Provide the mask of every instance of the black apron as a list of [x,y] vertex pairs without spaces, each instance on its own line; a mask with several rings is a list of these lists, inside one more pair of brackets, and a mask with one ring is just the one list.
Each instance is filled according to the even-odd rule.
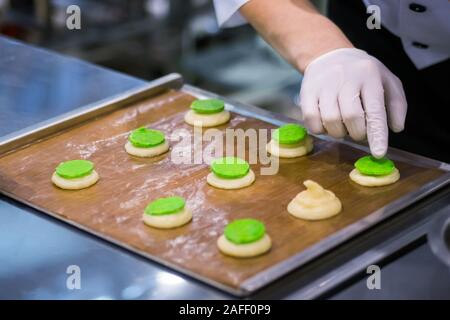
[[400,133],[389,132],[389,145],[398,148],[439,160],[450,163],[450,121],[449,117],[450,113],[450,59],[421,70],[417,69],[404,51],[400,38],[392,34],[385,28],[369,30],[366,26],[367,17],[366,8],[362,1],[332,0],[329,4],[329,16],[343,31],[356,47],[366,51],[380,60],[396,75],[402,80],[408,103],[408,111],[406,119],[405,130]]

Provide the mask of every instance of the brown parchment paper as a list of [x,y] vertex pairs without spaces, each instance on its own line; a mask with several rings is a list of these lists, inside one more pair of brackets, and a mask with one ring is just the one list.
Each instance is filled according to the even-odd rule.
[[[182,120],[193,98],[189,95],[178,91],[171,91],[95,119],[0,158],[0,189],[20,200],[74,222],[95,233],[155,258],[159,261],[183,269],[192,275],[238,289],[244,281],[315,244],[345,227],[356,222],[397,199],[444,174],[441,170],[415,166],[400,162],[395,163],[402,174],[400,181],[391,186],[372,188],[359,186],[349,180],[348,175],[356,159],[363,155],[361,151],[345,145],[316,139],[314,151],[307,157],[280,161],[279,174],[272,176],[260,175],[260,165],[252,165],[257,180],[251,187],[231,191],[215,189],[205,183],[209,169],[206,164],[174,164],[169,153],[150,159],[132,157],[125,152],[124,145],[131,130],[143,125],[164,131],[173,147],[178,143],[169,136],[176,130],[184,128],[190,138],[194,130]],[[216,241],[228,221],[243,217],[252,217],[263,221],[273,242],[272,250],[266,255],[249,259],[236,259],[221,255],[216,246]],[[304,188],[301,182],[307,179],[313,179],[336,194],[343,202],[343,212],[334,218],[318,222],[309,222],[296,219],[288,214],[286,208],[290,200]],[[187,198],[187,204],[193,211],[193,221],[187,225],[173,230],[157,230],[144,225],[141,219],[144,207],[157,197],[179,195]],[[94,162],[101,179],[92,187],[78,191],[64,191],[52,185],[50,178],[59,162],[77,158],[88,159]],[[268,123],[232,113],[231,123],[217,128],[223,131],[227,128],[275,128]],[[211,144],[203,143],[203,149]]]

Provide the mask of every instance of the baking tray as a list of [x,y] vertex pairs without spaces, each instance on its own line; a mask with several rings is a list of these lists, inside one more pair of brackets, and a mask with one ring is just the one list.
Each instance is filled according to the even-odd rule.
[[[401,180],[394,185],[378,188],[364,188],[353,183],[347,178],[354,161],[367,152],[366,147],[321,136],[315,137],[315,149],[308,157],[281,160],[279,173],[274,176],[259,175],[260,164],[252,165],[258,179],[250,188],[231,191],[214,189],[206,184],[206,176],[210,171],[206,164],[173,164],[168,153],[150,160],[131,157],[124,151],[123,146],[130,131],[142,125],[150,126],[164,131],[169,134],[177,129],[184,129],[188,136],[192,134],[192,128],[184,123],[183,116],[194,97],[219,97],[212,93],[184,84],[180,75],[172,74],[110,100],[82,108],[4,138],[0,142],[0,191],[4,194],[106,240],[235,295],[246,296],[387,218],[407,206],[447,184],[450,180],[448,165],[394,149],[389,149],[389,156],[395,160],[402,175]],[[227,222],[240,217],[253,217],[263,220],[273,241],[272,250],[266,255],[249,259],[236,259],[219,254],[215,243]],[[317,222],[309,222],[296,219],[287,214],[286,207],[290,200],[303,189],[301,181],[312,178],[336,193],[343,203],[343,212],[334,218]],[[146,227],[141,220],[142,210],[151,199],[174,194],[183,195],[194,212],[193,223],[173,230],[159,230]],[[62,191],[51,184],[50,177],[58,163],[73,158],[86,158],[94,161],[102,179],[93,187],[78,191]],[[281,124],[295,120],[223,98],[232,114],[231,123],[217,128],[223,131],[227,128],[258,128],[272,129]],[[178,142],[169,138],[172,148]]]

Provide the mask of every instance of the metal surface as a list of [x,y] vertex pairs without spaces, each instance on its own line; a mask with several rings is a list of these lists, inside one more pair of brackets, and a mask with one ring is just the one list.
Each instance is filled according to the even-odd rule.
[[[140,257],[126,250],[99,239],[8,198],[0,195],[0,298],[15,299],[222,299],[230,296]],[[364,279],[348,279],[349,275],[360,273],[363,278],[366,265],[391,257],[390,248],[402,229],[403,247],[421,234],[416,229],[422,225],[420,217],[432,218],[450,203],[448,186],[445,197],[432,196],[422,200],[412,208],[407,208],[376,228],[368,231],[336,249],[332,253],[318,258],[257,293],[255,298],[313,298],[334,290],[333,298],[449,298],[450,272],[429,250],[427,245],[410,248],[406,254],[392,258],[383,270],[383,289],[376,292],[367,290]],[[16,131],[84,105],[145,85],[143,81],[75,60],[0,38],[0,47],[2,54],[0,61],[0,136]],[[67,275],[66,270],[71,264],[81,267],[81,290],[69,290],[66,286]],[[22,69],[12,63],[17,55],[21,57]],[[339,284],[350,280],[347,288],[336,288]],[[353,260],[359,263],[346,265]],[[263,116],[271,116],[262,111]]]
[[24,146],[29,143],[46,137],[81,123],[87,120],[118,109],[123,107],[129,104],[155,95],[166,89],[176,89],[181,87],[182,83],[182,79],[180,75],[176,74],[171,74],[162,77],[136,89],[132,89],[114,97],[97,102],[58,116],[41,123],[26,128],[18,132],[14,132],[4,137],[0,138],[0,154],[6,153],[10,151]]
[[428,233],[428,239],[431,249],[436,256],[444,263],[450,268],[450,205],[443,209],[444,212],[439,216],[435,218],[430,227]]
[[0,137],[47,120],[61,114],[99,101],[147,84],[144,81],[99,67],[79,60],[52,53],[42,49],[31,47],[15,41],[0,37],[0,120],[2,124],[0,128]]
[[[243,296],[249,295],[288,273],[362,232],[393,215],[409,205],[436,191],[450,182],[450,172],[423,186],[374,212],[365,218],[341,230],[303,251],[257,274],[244,282],[239,290],[224,285],[189,271],[188,269],[177,266],[126,244],[84,227],[62,216],[41,208],[35,207],[32,202],[17,198],[7,191],[1,190],[4,194],[23,202],[52,216],[118,245],[126,248],[134,252],[233,294]],[[181,87],[182,79],[179,75],[174,74],[152,81],[149,85],[126,93],[122,95],[54,118],[52,122],[42,124],[16,134],[9,135],[6,140],[0,141],[0,151],[8,151],[44,137],[53,134],[77,124],[105,113],[125,107],[129,104],[151,96],[165,89]],[[293,122],[294,120],[251,106],[240,104],[206,91],[190,86],[184,86],[183,91],[199,97],[217,97],[225,100],[227,109],[239,114],[260,119],[273,124],[279,125],[286,122]],[[412,155],[403,156],[403,152],[398,150],[395,155],[390,154],[390,157],[415,164],[420,163],[443,168],[443,164],[430,159],[416,157]],[[367,147],[357,146],[367,152]],[[345,142],[354,146],[356,144]]]

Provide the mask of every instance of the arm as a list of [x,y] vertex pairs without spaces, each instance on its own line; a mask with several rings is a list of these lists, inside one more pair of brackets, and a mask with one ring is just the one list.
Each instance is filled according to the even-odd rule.
[[304,74],[300,94],[300,104],[305,124],[311,132],[318,134],[326,133],[339,139],[348,134],[355,140],[363,140],[367,137],[372,155],[379,158],[386,154],[388,143],[388,124],[394,132],[403,131],[407,105],[401,81],[384,66],[380,61],[361,50],[355,48],[336,25],[316,11],[312,4],[306,0],[250,0],[240,7],[240,12],[254,27],[283,57]]
[[305,71],[307,65],[317,57],[327,52],[340,48],[353,48],[352,44],[337,26],[328,19],[319,13],[309,1],[305,0],[276,0],[276,5],[273,0],[251,0],[245,4],[240,8],[240,12],[267,42],[271,44],[282,56],[302,73]]

